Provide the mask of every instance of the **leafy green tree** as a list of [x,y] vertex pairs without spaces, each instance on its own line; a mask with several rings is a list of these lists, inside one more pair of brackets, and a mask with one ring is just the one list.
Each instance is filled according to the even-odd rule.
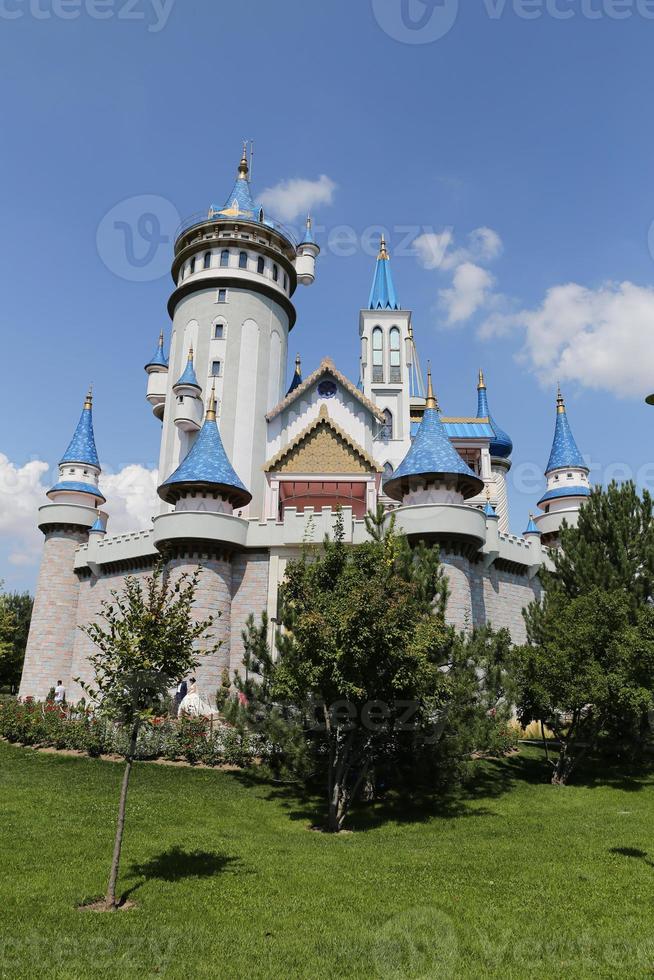
[[[20,682],[23,666],[33,605],[33,598],[28,592],[20,593],[14,592],[0,596],[0,687],[8,686],[12,692],[16,690]],[[6,629],[2,625],[3,617],[5,622],[14,622],[11,642],[7,642],[6,638],[7,634]]]
[[116,888],[124,828],[128,787],[136,750],[139,728],[144,719],[159,712],[171,687],[190,674],[199,663],[198,653],[213,654],[221,644],[213,644],[209,632],[214,620],[195,621],[192,612],[201,569],[171,579],[160,562],[144,581],[131,576],[125,579],[123,591],[111,593],[111,601],[103,602],[101,617],[103,623],[93,623],[81,627],[99,649],[89,659],[95,675],[94,684],[87,684],[78,680],[100,713],[127,727],[130,737],[126,752],[112,862],[104,905],[107,910],[117,909]]
[[630,599],[630,618],[634,621],[641,606],[654,596],[654,521],[652,496],[645,490],[640,498],[632,481],[619,485],[614,482],[607,488],[596,487],[580,511],[577,527],[564,527],[561,532],[561,550],[553,554],[554,571],[540,574],[546,591],[561,590],[570,598],[589,593],[594,588],[607,593],[623,591]]
[[529,645],[517,650],[515,660],[520,722],[525,725],[535,720],[546,725],[556,734],[560,747],[552,778],[553,784],[566,784],[581,758],[596,746],[603,733],[636,734],[651,707],[654,687],[654,608],[642,605],[632,620],[632,597],[622,592],[606,592],[594,587],[590,592],[571,598],[561,589],[547,593],[542,606],[530,609],[527,615]]

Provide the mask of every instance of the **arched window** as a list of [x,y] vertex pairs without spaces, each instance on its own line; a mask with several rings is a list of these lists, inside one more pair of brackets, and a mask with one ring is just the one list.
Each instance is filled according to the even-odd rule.
[[401,382],[401,359],[400,336],[400,330],[396,327],[392,327],[390,331],[390,382]]
[[196,257],[193,257],[190,264],[190,274],[194,274],[196,267]]
[[384,464],[383,471],[382,480],[384,481],[392,476],[394,469],[391,463],[388,462]]
[[383,382],[383,332],[381,327],[374,327],[372,335],[372,377],[373,383],[379,383]]
[[257,262],[257,270],[258,274],[263,275],[265,270],[265,262],[264,258],[260,256]]
[[214,327],[214,339],[223,339],[225,335],[225,324],[222,322],[217,322]]
[[229,250],[226,249],[221,251],[220,262],[220,267],[227,267],[229,264]]
[[279,272],[277,264],[273,264],[273,279],[276,283],[278,280]]
[[210,268],[211,264],[211,254],[210,252],[206,252],[204,256],[204,269],[206,270]]
[[248,259],[247,252],[241,251],[239,254],[239,269],[247,269]]
[[383,411],[384,419],[381,434],[383,441],[390,441],[393,437],[393,417],[391,412],[388,408]]

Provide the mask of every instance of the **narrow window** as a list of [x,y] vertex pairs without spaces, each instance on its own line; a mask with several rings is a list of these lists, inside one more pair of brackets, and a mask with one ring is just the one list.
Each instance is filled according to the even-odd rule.
[[284,290],[288,290],[288,277],[286,273],[284,273]]
[[273,264],[273,279],[276,283],[278,280],[279,272],[277,264]]
[[397,327],[393,327],[390,332],[390,382],[401,382],[401,362],[400,339],[400,332]]
[[239,254],[239,269],[247,269],[248,259],[247,252],[241,251]]
[[222,339],[224,336],[224,324],[218,322],[215,326],[215,330],[214,335],[215,339]]
[[204,254],[204,269],[206,270],[210,268],[211,264],[211,254],[212,253],[208,252]]
[[217,360],[212,361],[211,374],[214,377],[221,377],[221,361]]
[[265,261],[263,257],[259,257],[257,264],[257,270],[258,274],[263,275],[265,270]]
[[221,251],[220,262],[220,267],[228,267],[229,263],[229,250],[226,249]]
[[383,413],[384,417],[384,422],[382,428],[382,439],[386,441],[393,439],[393,417],[391,412],[389,409],[385,409]]
[[217,303],[227,303],[227,289],[219,289],[218,294]]
[[372,336],[372,347],[373,383],[379,383],[383,382],[383,333],[381,327],[375,327]]
[[196,259],[197,258],[193,257],[190,264],[190,274],[194,274],[196,267]]

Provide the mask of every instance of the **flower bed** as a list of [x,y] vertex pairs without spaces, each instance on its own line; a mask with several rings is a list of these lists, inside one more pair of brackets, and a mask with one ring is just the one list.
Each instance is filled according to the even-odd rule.
[[[82,751],[94,757],[102,755],[125,755],[130,736],[123,727],[97,714],[84,703],[71,707],[29,699],[0,702],[0,737],[24,745]],[[246,766],[262,753],[258,737],[230,726],[221,721],[192,718],[173,719],[162,717],[143,721],[138,736],[136,759],[150,759],[185,760],[192,764]]]

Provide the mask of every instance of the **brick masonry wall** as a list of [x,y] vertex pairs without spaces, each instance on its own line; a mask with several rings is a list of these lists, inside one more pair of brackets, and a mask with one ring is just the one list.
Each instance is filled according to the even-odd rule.
[[60,678],[68,685],[71,672],[71,663],[76,627],[79,590],[79,580],[74,571],[74,554],[79,545],[88,541],[88,532],[82,529],[66,528],[46,532],[23,672],[19,693],[21,697],[31,696],[43,699]]
[[194,572],[200,563],[203,569],[199,582],[194,609],[195,620],[204,620],[212,616],[217,618],[207,637],[206,643],[201,643],[199,648],[220,641],[221,645],[216,653],[201,657],[201,662],[195,673],[200,691],[212,704],[219,686],[223,670],[230,666],[232,570],[231,561],[227,558],[216,558],[193,554],[171,560],[167,567],[172,576]]
[[458,628],[468,630],[488,623],[497,629],[508,628],[514,642],[519,644],[526,641],[526,632],[522,610],[531,602],[541,596],[542,590],[538,579],[529,580],[526,576],[493,567],[485,569],[482,563],[471,563],[467,557],[443,553],[441,558],[448,576],[450,592],[446,619]]
[[266,552],[234,555],[232,565],[233,569],[232,588],[232,631],[230,666],[231,676],[241,668],[243,653],[242,631],[245,627],[248,616],[252,613],[257,621],[267,606],[269,573],[269,557]]

